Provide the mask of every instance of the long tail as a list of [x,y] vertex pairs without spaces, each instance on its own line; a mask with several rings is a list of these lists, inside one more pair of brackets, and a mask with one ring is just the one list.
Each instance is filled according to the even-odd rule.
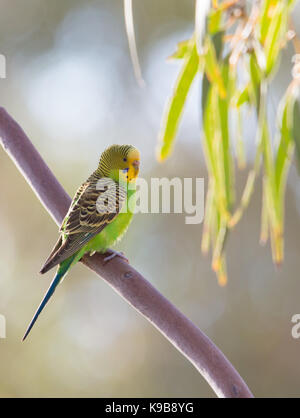
[[22,340],[23,341],[25,340],[32,328],[40,314],[49,300],[53,294],[57,286],[63,279],[67,273],[76,255],[75,253],[74,255],[70,257],[64,261],[60,264],[56,274],[52,282],[37,310],[28,327]]

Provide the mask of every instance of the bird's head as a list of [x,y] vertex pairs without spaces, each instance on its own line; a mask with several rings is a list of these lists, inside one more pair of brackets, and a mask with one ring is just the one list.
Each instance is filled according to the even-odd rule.
[[140,154],[138,150],[131,145],[112,145],[103,152],[101,156],[98,169],[104,177],[109,177],[115,180],[120,180],[124,182],[130,182],[134,181],[137,177],[139,172],[140,160]]

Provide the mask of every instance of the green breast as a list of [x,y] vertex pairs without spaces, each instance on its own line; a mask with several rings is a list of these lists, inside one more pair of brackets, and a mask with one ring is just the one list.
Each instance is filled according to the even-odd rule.
[[[120,240],[126,231],[132,219],[133,215],[127,205],[127,212],[121,213],[96,236],[89,241],[85,248],[85,252],[95,251],[104,253],[107,249],[115,244],[119,240]],[[128,202],[131,202],[131,209],[134,210],[135,202],[132,206],[132,199],[135,199],[135,190],[128,190]]]

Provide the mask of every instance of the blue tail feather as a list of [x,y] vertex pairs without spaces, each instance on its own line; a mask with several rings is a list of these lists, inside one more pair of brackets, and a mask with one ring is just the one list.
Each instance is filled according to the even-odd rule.
[[50,286],[45,295],[29,325],[22,340],[23,341],[25,340],[42,311],[49,300],[53,294],[57,286],[62,280],[67,273],[75,257],[75,255],[68,258],[68,259],[61,263],[54,278],[51,283]]

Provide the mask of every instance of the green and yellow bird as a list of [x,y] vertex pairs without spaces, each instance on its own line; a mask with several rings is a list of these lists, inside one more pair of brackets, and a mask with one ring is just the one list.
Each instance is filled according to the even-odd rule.
[[[75,195],[60,228],[60,235],[56,244],[41,270],[42,275],[58,264],[57,273],[29,325],[22,341],[24,341],[46,304],[53,294],[57,286],[63,279],[71,267],[82,258],[83,254],[98,252],[104,253],[124,235],[132,219],[135,203],[135,181],[139,173],[140,159],[140,153],[136,148],[130,145],[112,145],[102,153],[98,167],[94,173],[80,186]],[[103,260],[107,261],[121,253],[110,250],[111,254]]]

